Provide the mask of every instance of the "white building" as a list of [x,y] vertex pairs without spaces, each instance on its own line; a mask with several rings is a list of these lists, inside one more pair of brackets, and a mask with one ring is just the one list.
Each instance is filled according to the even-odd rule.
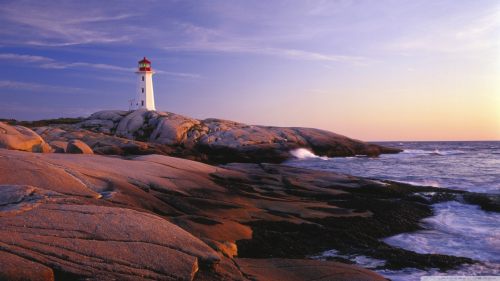
[[136,93],[136,98],[130,101],[130,110],[144,109],[149,110],[156,110],[155,105],[153,85],[152,77],[154,73],[151,67],[151,62],[144,57],[141,61],[138,62],[138,71],[134,72],[138,75],[138,80]]

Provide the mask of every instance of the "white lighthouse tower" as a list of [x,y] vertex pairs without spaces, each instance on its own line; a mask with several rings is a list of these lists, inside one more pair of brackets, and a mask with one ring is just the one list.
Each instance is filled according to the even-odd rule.
[[154,73],[151,67],[151,62],[144,57],[141,61],[138,62],[138,71],[136,71],[138,78],[136,99],[131,101],[130,105],[131,109],[137,109],[156,110],[155,105],[152,77]]

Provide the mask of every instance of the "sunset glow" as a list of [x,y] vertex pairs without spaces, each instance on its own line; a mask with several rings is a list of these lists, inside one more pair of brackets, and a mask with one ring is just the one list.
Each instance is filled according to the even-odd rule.
[[0,117],[29,120],[70,116],[85,116],[101,109],[127,109],[127,101],[134,96],[135,86],[134,70],[137,59],[146,56],[154,62],[156,107],[160,110],[201,118],[215,117],[253,124],[284,126],[304,126],[324,129],[368,141],[397,140],[500,140],[500,6],[497,1],[188,1],[146,1],[144,5],[124,1],[117,5],[110,2],[70,1],[48,4],[36,1],[5,1],[0,7],[0,23],[3,27],[0,42],[0,61],[2,65],[0,84]]

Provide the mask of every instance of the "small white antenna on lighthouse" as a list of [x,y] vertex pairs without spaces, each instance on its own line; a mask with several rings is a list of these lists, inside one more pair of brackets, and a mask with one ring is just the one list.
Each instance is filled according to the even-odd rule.
[[129,111],[134,110],[136,105],[133,103],[135,103],[135,99],[130,99],[129,102]]

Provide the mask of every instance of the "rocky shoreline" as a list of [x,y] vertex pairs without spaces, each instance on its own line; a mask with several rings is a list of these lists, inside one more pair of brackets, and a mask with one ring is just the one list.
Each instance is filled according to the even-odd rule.
[[[230,163],[216,166],[165,155],[176,153],[171,145],[120,138],[111,132],[105,133],[83,129],[81,120],[75,124],[40,126],[32,130],[0,123],[0,271],[0,280],[301,280],[385,280],[381,275],[338,257],[320,260],[311,258],[332,249],[346,255],[360,255],[385,261],[378,269],[399,269],[409,267],[424,269],[435,268],[445,270],[476,261],[467,258],[430,254],[420,254],[393,247],[383,242],[381,238],[420,229],[419,220],[432,215],[431,204],[449,200],[463,200],[491,211],[500,211],[500,197],[431,187],[419,187],[388,181],[378,181],[346,175],[295,168],[280,164],[248,163]],[[110,151],[119,152],[128,147],[127,153],[101,153],[107,145]],[[32,153],[37,152],[54,152],[56,145],[65,153]],[[259,146],[251,144],[252,150]]]
[[215,164],[236,162],[257,163],[280,163],[291,157],[290,151],[297,148],[306,148],[321,156],[335,157],[360,155],[375,156],[385,153],[397,153],[402,150],[370,144],[327,131],[309,128],[256,126],[225,120],[213,118],[200,120],[172,113],[142,110],[130,111],[99,111],[84,119],[58,119],[65,124],[55,124],[59,120],[49,120],[34,122],[18,122],[10,119],[10,124],[18,124],[31,127],[49,143],[56,141],[65,142],[74,139],[82,140],[92,148],[96,154],[115,155],[160,154],[185,158]]

